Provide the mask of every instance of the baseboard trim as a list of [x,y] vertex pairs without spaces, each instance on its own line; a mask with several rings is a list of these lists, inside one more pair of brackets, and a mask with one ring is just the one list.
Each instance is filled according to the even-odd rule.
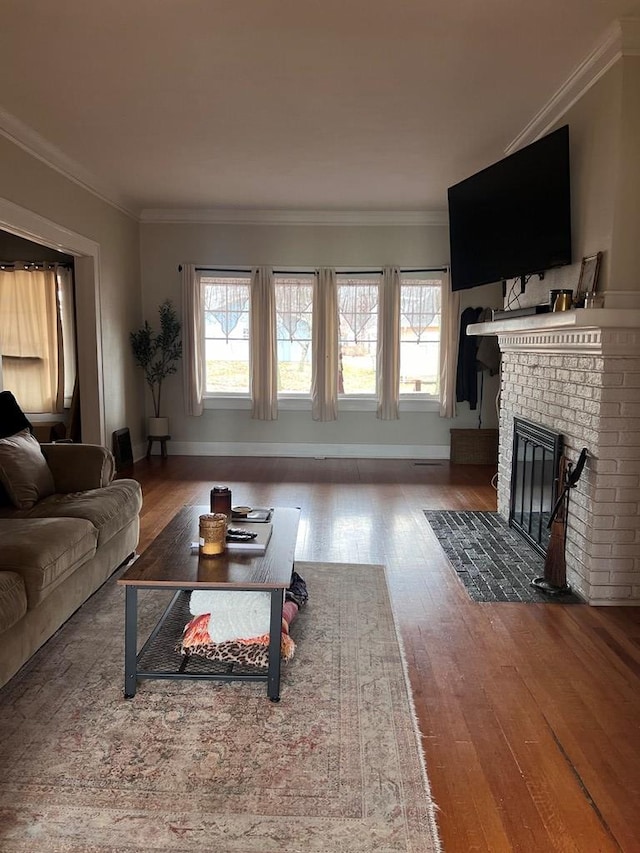
[[[359,458],[428,459],[449,460],[450,445],[387,445],[321,444],[299,443],[294,444],[266,443],[187,442],[177,441],[169,441],[168,446],[169,455],[200,456],[278,457],[317,458]],[[146,450],[142,444],[135,447],[135,456],[136,462],[145,456]],[[158,446],[157,452],[152,455],[159,455],[160,451]]]

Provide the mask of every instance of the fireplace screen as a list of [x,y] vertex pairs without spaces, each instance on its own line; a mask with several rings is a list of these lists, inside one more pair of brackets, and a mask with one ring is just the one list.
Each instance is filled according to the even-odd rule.
[[518,532],[543,556],[546,552],[550,534],[547,526],[558,492],[558,479],[559,463],[563,447],[563,435],[519,418],[514,418],[513,458],[511,476],[509,524]]

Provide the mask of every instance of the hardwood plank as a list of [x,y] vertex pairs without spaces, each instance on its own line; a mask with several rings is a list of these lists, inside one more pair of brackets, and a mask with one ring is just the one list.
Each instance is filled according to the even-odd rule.
[[445,851],[525,851],[640,851],[640,736],[640,608],[591,608],[582,605],[540,604],[476,604],[471,601],[425,520],[422,509],[495,510],[492,467],[412,460],[378,460],[241,458],[153,457],[134,466],[134,476],[142,482],[144,498],[140,551],[152,541],[182,504],[207,504],[211,485],[221,483],[232,488],[234,504],[300,506],[301,518],[296,553],[297,560],[384,563],[405,651],[433,795],[438,804],[440,829]]

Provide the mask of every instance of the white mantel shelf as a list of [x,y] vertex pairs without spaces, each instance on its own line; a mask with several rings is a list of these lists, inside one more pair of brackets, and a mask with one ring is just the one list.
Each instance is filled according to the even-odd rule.
[[467,327],[467,335],[508,335],[515,333],[547,332],[561,330],[640,329],[640,310],[597,308],[593,309],[574,309],[567,311],[533,315],[514,318],[505,318],[491,322],[472,324]]
[[514,351],[543,352],[560,354],[616,356],[631,356],[636,357],[640,355],[640,310],[636,309],[578,309],[505,319],[484,323],[472,324],[467,327],[467,335],[497,335],[501,352]]
[[467,327],[467,335],[497,335],[501,352],[519,351],[612,356],[629,356],[638,357],[640,353],[640,310],[636,309],[579,309],[498,320],[486,323],[472,324]]

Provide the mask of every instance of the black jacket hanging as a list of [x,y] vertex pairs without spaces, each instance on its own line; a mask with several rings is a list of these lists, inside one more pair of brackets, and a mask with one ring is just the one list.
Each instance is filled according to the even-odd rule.
[[478,397],[477,370],[477,353],[478,341],[477,336],[467,336],[466,331],[468,326],[477,322],[479,317],[482,312],[483,308],[467,308],[461,313],[460,324],[460,333],[456,385],[456,402],[468,401],[471,410],[476,410]]

